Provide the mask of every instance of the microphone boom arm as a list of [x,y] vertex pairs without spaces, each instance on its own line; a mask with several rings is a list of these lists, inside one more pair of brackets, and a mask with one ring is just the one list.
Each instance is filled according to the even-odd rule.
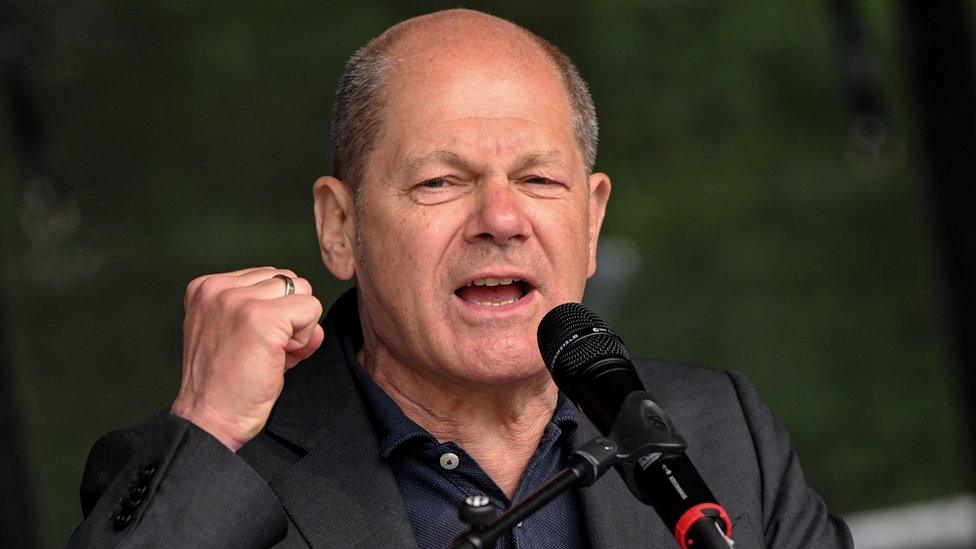
[[[497,539],[540,508],[564,492],[575,486],[583,487],[590,486],[605,473],[618,457],[618,446],[610,439],[598,437],[573,450],[568,460],[570,464],[524,499],[508,509],[505,513],[485,524],[478,524],[465,517],[483,515],[479,510],[462,507],[460,514],[462,519],[471,524],[472,528],[458,537],[451,546],[452,549],[476,549],[493,548]],[[487,498],[476,500],[483,506],[488,502]],[[470,497],[464,505],[472,505]]]

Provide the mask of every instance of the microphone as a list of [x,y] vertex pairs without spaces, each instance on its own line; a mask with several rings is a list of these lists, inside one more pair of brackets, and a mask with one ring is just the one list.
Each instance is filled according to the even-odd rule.
[[682,549],[732,548],[731,522],[726,511],[716,500],[684,451],[687,445],[663,410],[651,399],[639,377],[621,338],[596,314],[578,303],[566,303],[555,308],[545,315],[538,329],[538,344],[544,361],[559,389],[582,410],[600,431],[618,445],[618,457],[615,467],[632,493],[641,501],[653,507]]

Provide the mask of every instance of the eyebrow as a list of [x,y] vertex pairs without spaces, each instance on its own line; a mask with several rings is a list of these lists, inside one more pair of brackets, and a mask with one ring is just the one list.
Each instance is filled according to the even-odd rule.
[[565,165],[561,154],[557,149],[543,152],[528,153],[521,155],[515,164],[513,171],[523,170],[539,166],[547,166],[564,167]]
[[[422,155],[407,162],[406,168],[412,172],[429,163],[440,163],[464,170],[472,170],[474,163],[462,155],[446,149],[438,149]],[[524,170],[538,166],[552,166],[561,167],[565,165],[560,151],[555,150],[535,152],[523,154],[517,158],[513,166],[512,171]]]
[[459,154],[446,149],[438,149],[415,158],[408,161],[405,167],[410,171],[414,171],[426,164],[433,163],[440,163],[449,165],[456,168],[467,169],[472,165],[466,158]]

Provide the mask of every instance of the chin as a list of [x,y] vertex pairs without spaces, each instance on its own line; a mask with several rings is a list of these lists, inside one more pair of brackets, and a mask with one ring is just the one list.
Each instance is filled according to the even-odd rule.
[[512,352],[514,349],[496,345],[488,345],[481,350],[468,356],[477,358],[464,366],[465,376],[471,382],[481,385],[512,385],[540,379],[548,379],[549,375],[538,351],[534,346],[526,352]]

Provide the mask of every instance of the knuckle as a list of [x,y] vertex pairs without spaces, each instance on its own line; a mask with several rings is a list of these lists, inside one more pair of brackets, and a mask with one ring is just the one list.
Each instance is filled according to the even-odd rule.
[[299,290],[299,293],[312,294],[312,288],[310,282],[303,278],[295,278],[294,281],[297,290]]
[[228,310],[232,309],[236,301],[235,297],[236,297],[232,289],[225,289],[218,291],[210,297],[211,302],[217,307],[222,310]]
[[240,321],[245,324],[258,325],[262,323],[266,314],[261,302],[257,300],[247,300],[237,308],[237,315]]
[[210,275],[202,275],[191,280],[187,285],[185,292],[185,302],[191,301],[198,291],[200,287],[203,283]]
[[212,302],[220,295],[223,290],[223,285],[218,277],[210,276],[201,282],[197,291],[197,295],[200,301],[208,302]]
[[320,319],[322,315],[323,307],[319,300],[311,296],[302,296],[308,299],[303,299],[300,306],[301,308],[301,316],[307,318],[313,318],[313,323],[316,323],[318,319]]

